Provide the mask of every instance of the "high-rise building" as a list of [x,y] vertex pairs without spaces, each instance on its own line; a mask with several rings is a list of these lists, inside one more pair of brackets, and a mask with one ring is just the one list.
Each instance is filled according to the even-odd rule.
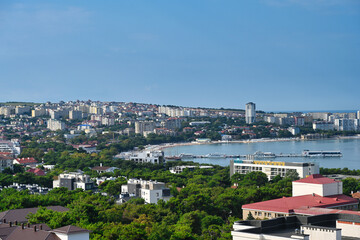
[[62,122],[57,120],[51,119],[50,118],[47,122],[47,128],[51,130],[51,131],[64,130],[65,128],[65,124]]
[[245,113],[246,123],[249,124],[254,123],[256,120],[256,107],[255,103],[251,102],[250,102],[246,104]]

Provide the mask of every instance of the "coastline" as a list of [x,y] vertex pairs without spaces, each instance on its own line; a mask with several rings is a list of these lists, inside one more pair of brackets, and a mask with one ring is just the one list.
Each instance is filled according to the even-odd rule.
[[198,142],[194,141],[192,142],[170,143],[166,143],[158,145],[151,145],[147,147],[147,149],[158,150],[162,150],[166,148],[169,148],[181,146],[203,145],[218,144],[225,144],[240,143],[244,143],[251,144],[249,143],[268,142],[276,142],[297,141],[309,141],[324,140],[345,139],[360,139],[360,134],[353,136],[337,136],[328,138],[312,139],[302,139],[298,137],[290,138],[276,138],[272,139],[268,138],[254,139],[241,140],[227,141],[217,140],[219,141]]

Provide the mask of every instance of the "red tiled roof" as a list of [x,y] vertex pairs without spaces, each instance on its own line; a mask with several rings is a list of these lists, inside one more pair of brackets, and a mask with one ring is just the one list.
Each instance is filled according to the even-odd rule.
[[105,166],[96,166],[92,168],[92,170],[99,171],[105,171],[111,167]]
[[38,176],[44,176],[45,174],[45,173],[42,169],[36,168],[31,168],[33,169],[28,169],[27,172],[29,172],[33,173]]
[[309,215],[315,215],[330,214],[339,213],[343,214],[360,215],[360,211],[344,210],[336,209],[322,208],[314,207],[310,208],[306,207],[300,207],[302,208],[294,209],[294,213],[298,214]]
[[328,184],[336,182],[338,182],[333,179],[332,179],[325,177],[320,174],[315,174],[311,175],[306,178],[304,178],[299,180],[293,181],[296,182],[304,183],[319,184]]
[[307,195],[291,197],[285,197],[278,199],[271,200],[249,204],[243,205],[241,209],[247,209],[269,211],[275,212],[290,213],[295,209],[303,207],[318,207],[323,208],[334,207],[339,205],[343,205],[352,204],[358,203],[358,200],[342,194],[322,197],[322,196],[315,194],[311,194]]
[[29,157],[27,158],[18,158],[16,159],[19,164],[26,164],[33,163],[37,163],[37,162],[33,157]]

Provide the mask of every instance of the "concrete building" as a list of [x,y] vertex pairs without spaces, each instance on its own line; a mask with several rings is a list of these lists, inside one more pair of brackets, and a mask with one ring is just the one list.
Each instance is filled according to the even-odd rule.
[[214,167],[212,166],[193,166],[187,165],[183,165],[181,166],[176,166],[172,167],[169,169],[171,173],[175,174],[179,174],[183,172],[186,169],[190,170],[188,171],[193,171],[197,168],[202,169],[210,169]]
[[136,134],[147,135],[149,133],[153,133],[155,128],[156,128],[156,125],[154,121],[138,121],[136,122],[135,123],[135,132]]
[[335,119],[334,122],[334,128],[339,131],[358,131],[359,129],[360,124],[360,120],[358,119],[353,119],[343,118],[341,119]]
[[234,223],[233,228],[234,229],[231,233],[233,240],[292,240],[296,239],[311,240],[360,240],[360,216],[358,212],[344,211],[340,211],[332,212],[331,210],[322,212],[317,209],[312,216],[295,216],[281,217],[273,219],[265,220],[238,221]]
[[359,200],[342,194],[342,184],[335,180],[324,177],[319,174],[314,174],[306,178],[298,180],[293,182],[293,189],[294,197],[285,197],[256,203],[246,204],[242,206],[244,219],[251,214],[254,218],[263,219],[269,218],[268,219],[299,214],[306,214],[311,215],[309,211],[310,208],[324,208],[346,210],[357,210],[358,208]]
[[27,113],[30,113],[31,108],[29,107],[31,106],[16,106],[15,109],[15,114],[19,115]]
[[121,153],[115,156],[115,158],[119,158],[121,159],[128,160],[132,161],[136,163],[147,163],[160,164],[164,163],[164,153],[163,151],[149,150],[144,150],[144,151],[124,152]]
[[15,157],[16,157],[21,153],[21,149],[19,141],[17,139],[13,139],[10,141],[4,140],[0,140],[0,153],[4,153],[12,155]]
[[263,161],[257,160],[230,160],[230,176],[236,173],[242,174],[246,174],[250,172],[256,171],[260,171],[266,174],[271,181],[275,176],[279,175],[283,177],[290,171],[296,171],[301,179],[309,175],[314,174],[319,174],[319,165],[315,163],[288,162]]
[[313,129],[316,130],[323,130],[325,131],[334,130],[335,126],[334,128],[334,124],[333,122],[321,121],[317,121],[313,122]]
[[94,184],[92,180],[91,181],[90,176],[75,172],[72,172],[68,173],[64,173],[59,175],[57,179],[53,181],[53,188],[60,187],[64,187],[70,190],[74,190],[78,188],[80,188],[86,190],[90,190],[94,188]]
[[15,107],[13,106],[2,106],[4,107],[0,107],[0,115],[4,115],[6,117],[11,117],[9,116],[15,114]]
[[147,163],[160,164],[164,163],[164,152],[162,151],[144,151],[140,152],[136,152],[131,155],[129,159],[129,160],[134,162],[137,163]]
[[50,119],[47,122],[47,128],[51,130],[51,131],[64,130],[65,128],[65,123],[62,122],[58,120]]
[[189,125],[192,126],[199,126],[207,124],[211,124],[210,123],[209,121],[197,121],[195,122],[190,122]]
[[312,116],[313,119],[316,120],[328,121],[328,119],[331,114],[327,112],[310,112],[312,113],[308,113],[308,115]]
[[305,119],[304,117],[296,116],[295,115],[294,120],[295,121],[294,125],[299,126],[304,126],[305,124]]
[[166,120],[160,124],[165,128],[171,130],[175,130],[181,128],[181,119],[179,118],[170,118]]
[[115,125],[115,119],[113,118],[107,117],[103,117],[101,121],[102,125],[109,126]]
[[76,119],[82,119],[82,113],[81,111],[71,110],[69,112],[69,119],[73,120]]
[[247,124],[251,124],[255,122],[256,120],[256,107],[255,103],[251,102],[250,102],[246,104],[245,113],[245,119]]
[[70,112],[66,109],[51,109],[49,110],[49,114],[52,120],[53,119],[57,119],[64,118],[68,117],[69,113]]
[[0,154],[0,173],[3,172],[4,169],[8,168],[13,169],[13,159],[14,161],[13,157],[10,156],[6,154]]
[[39,107],[41,108],[36,108],[33,110],[32,111],[32,117],[38,117],[47,115],[47,112],[45,108],[43,108]]
[[121,189],[121,193],[124,194],[129,194],[130,197],[140,197],[144,199],[146,204],[147,203],[153,203],[157,204],[157,202],[161,199],[165,201],[168,201],[171,197],[170,193],[170,189],[165,187],[165,183],[149,180],[150,181],[135,179],[129,179],[127,185],[122,185]]
[[358,111],[357,112],[357,119],[360,119],[360,110]]
[[300,133],[300,131],[299,127],[293,126],[289,127],[288,126],[288,130],[292,135],[296,135]]
[[323,197],[326,196],[336,195],[343,194],[343,186],[341,181],[336,181],[336,180],[325,177],[319,174],[314,174],[310,176],[309,177],[298,180],[292,182],[293,189],[292,190],[292,197],[307,195],[311,194],[315,194]]

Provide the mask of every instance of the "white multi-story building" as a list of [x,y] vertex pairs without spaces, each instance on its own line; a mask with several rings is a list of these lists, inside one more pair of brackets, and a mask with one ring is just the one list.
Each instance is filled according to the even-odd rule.
[[32,117],[38,117],[42,116],[47,115],[47,112],[45,108],[40,107],[38,108],[34,108],[36,109],[32,110]]
[[198,121],[194,122],[190,122],[189,125],[192,126],[199,126],[207,124],[210,124],[210,121]]
[[264,160],[230,160],[230,176],[236,173],[242,174],[246,174],[250,172],[257,171],[263,172],[267,175],[269,180],[272,180],[275,176],[279,175],[283,177],[290,171],[296,171],[301,179],[309,175],[314,174],[319,174],[319,165],[315,163],[288,162],[262,161]]
[[111,126],[115,124],[115,119],[113,118],[107,117],[103,117],[101,121],[102,125]]
[[148,150],[143,150],[145,151],[124,152],[121,153],[115,156],[117,158],[121,158],[125,160],[129,160],[134,162],[137,163],[148,163],[159,164],[164,163],[164,152],[162,151]]
[[313,122],[313,129],[316,130],[323,130],[325,131],[334,130],[334,123],[332,122],[320,121],[317,121]]
[[293,126],[292,126],[288,128],[288,131],[291,132],[292,135],[296,135],[300,133],[300,131],[299,127]]
[[51,130],[51,131],[64,130],[65,128],[65,124],[62,122],[57,120],[51,119],[50,118],[47,122],[47,128]]
[[12,139],[11,141],[1,140],[0,141],[0,153],[12,153],[10,154],[15,156],[13,157],[17,157],[21,152],[21,149],[19,141],[16,139]]
[[15,107],[13,106],[2,106],[4,107],[0,107],[0,115],[4,115],[6,117],[10,117],[10,115],[15,114]]
[[81,111],[71,110],[69,112],[69,119],[81,119],[82,117],[82,113]]
[[130,197],[140,197],[144,199],[146,204],[147,203],[155,203],[155,204],[161,199],[165,201],[168,201],[171,197],[169,188],[166,188],[165,184],[166,183],[149,180],[150,181],[135,179],[129,179],[127,185],[122,185],[121,189],[121,193],[124,194],[129,194]]
[[30,106],[16,106],[15,110],[15,114],[20,115],[26,113],[30,113]]
[[336,130],[341,131],[357,131],[359,130],[360,120],[358,119],[351,119],[343,118],[341,119],[335,119],[334,122],[334,126]]
[[12,169],[13,167],[13,160],[14,158],[7,155],[1,154],[0,155],[0,173],[3,172],[4,169],[8,168]]
[[302,179],[295,181],[292,182],[292,195],[293,197],[306,195],[311,194],[316,194],[323,197],[328,196],[343,194],[343,185],[341,181],[336,181],[332,179],[325,177],[320,176],[322,175],[316,174],[311,177],[310,177]]
[[358,111],[357,112],[357,119],[360,119],[360,110]]
[[247,124],[250,124],[255,122],[256,120],[256,107],[255,103],[251,102],[250,102],[246,104],[245,113],[245,119]]
[[136,152],[131,155],[129,159],[129,160],[134,162],[137,163],[147,163],[160,164],[164,162],[164,152],[162,151],[144,151],[140,152]]
[[328,121],[328,119],[330,115],[330,113],[326,112],[310,112],[312,113],[308,113],[308,115],[313,116],[311,117],[315,120],[321,119],[320,120],[324,121]]
[[156,128],[156,125],[154,121],[138,121],[136,122],[135,123],[135,133],[138,134],[147,135],[149,133],[154,133],[154,129]]
[[210,169],[214,167],[212,166],[193,166],[187,165],[183,165],[181,166],[176,166],[172,167],[169,169],[171,173],[175,174],[179,174],[183,172],[186,169],[190,170],[188,171],[193,171],[197,168],[202,169]]
[[53,188],[60,187],[64,187],[70,190],[74,190],[80,188],[85,190],[89,190],[93,189],[94,185],[93,181],[90,178],[90,176],[75,172],[71,172],[69,173],[64,173],[59,175],[57,179],[53,181]]

